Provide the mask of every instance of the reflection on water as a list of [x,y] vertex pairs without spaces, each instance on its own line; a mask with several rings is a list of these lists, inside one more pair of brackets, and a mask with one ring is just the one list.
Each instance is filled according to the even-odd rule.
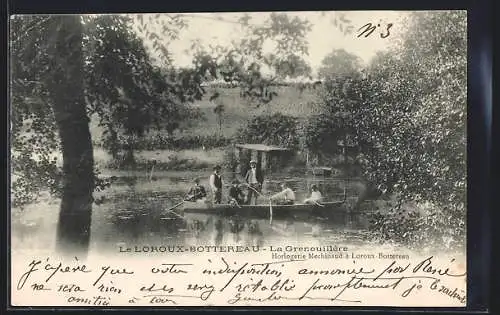
[[321,219],[305,220],[284,220],[250,219],[236,216],[232,217],[222,217],[215,215],[186,213],[182,216],[162,212],[159,207],[146,214],[147,209],[137,211],[133,213],[128,210],[117,211],[112,214],[110,222],[100,222],[99,227],[93,228],[92,237],[98,249],[107,250],[116,250],[118,244],[137,245],[141,246],[178,245],[182,244],[187,246],[200,245],[242,245],[247,246],[281,244],[308,243],[332,244],[361,242],[366,232],[368,217],[359,214],[353,215],[346,214],[336,216],[334,220]]
[[[157,187],[152,186],[140,192],[138,187],[153,184],[139,182],[135,188],[129,186],[126,190],[109,195],[108,202],[94,209],[92,235],[94,248],[102,250],[117,250],[117,244],[126,244],[130,246],[191,245],[257,245],[307,243],[312,242],[322,244],[345,242],[353,243],[362,241],[368,225],[368,216],[361,214],[356,214],[340,211],[328,219],[317,217],[283,219],[270,222],[269,218],[251,219],[238,216],[222,217],[214,215],[186,213],[182,214],[182,207],[176,208],[175,211],[166,211],[179,201],[189,185],[189,179],[165,178],[165,181],[156,183]],[[334,201],[338,193],[343,191],[342,182],[319,182],[324,194]],[[297,191],[298,199],[305,197],[310,183],[301,178],[290,184]],[[273,191],[281,180],[279,178],[266,184],[266,192]]]

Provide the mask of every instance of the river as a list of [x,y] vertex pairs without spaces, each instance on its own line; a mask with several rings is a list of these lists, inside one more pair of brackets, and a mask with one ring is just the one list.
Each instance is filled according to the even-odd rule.
[[[108,190],[95,194],[97,199],[104,198],[102,203],[93,207],[91,234],[91,249],[100,252],[117,251],[120,246],[196,245],[245,244],[249,245],[298,244],[327,245],[332,244],[366,244],[368,232],[369,216],[364,214],[338,216],[333,220],[298,221],[291,218],[286,220],[274,220],[270,222],[268,218],[260,220],[220,217],[201,214],[176,214],[165,210],[181,201],[184,194],[188,191],[194,177],[201,177],[203,183],[207,188],[208,177],[207,173],[187,172],[161,172],[153,175],[139,172],[117,172],[109,176],[116,176],[116,180]],[[30,250],[38,248],[53,248],[59,208],[59,201],[47,196],[45,199],[23,210],[13,209],[12,226],[12,246],[14,250]],[[331,178],[327,179],[307,177],[290,177],[278,174],[267,179],[262,193],[267,194],[278,191],[279,182],[286,181],[296,191],[297,199],[301,200],[307,196],[307,188],[313,183],[318,184],[327,200],[341,200],[345,185],[348,198],[356,193],[355,182]]]

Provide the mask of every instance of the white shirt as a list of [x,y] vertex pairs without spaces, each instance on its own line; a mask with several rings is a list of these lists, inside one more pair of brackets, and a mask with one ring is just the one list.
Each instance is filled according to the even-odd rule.
[[[216,191],[217,189],[215,185],[215,176],[216,176],[214,172],[213,174],[211,174],[209,181],[210,186],[212,190],[212,191]],[[224,187],[224,181],[223,179],[221,175],[218,176],[221,176],[222,187],[223,185]]]
[[256,184],[258,183],[256,173],[256,168],[252,168],[251,171],[251,175],[249,180],[250,184]]
[[286,188],[286,189],[279,193],[278,193],[273,196],[272,195],[272,199],[277,199],[290,200],[295,201],[295,195],[292,189],[288,188]]
[[322,195],[321,192],[317,191],[312,191],[309,200],[316,201],[318,201],[322,199]]

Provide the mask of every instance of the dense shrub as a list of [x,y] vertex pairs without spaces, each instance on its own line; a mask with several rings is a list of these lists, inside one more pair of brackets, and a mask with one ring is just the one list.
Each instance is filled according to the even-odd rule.
[[[332,138],[339,140],[343,133],[351,136],[364,157],[359,166],[365,180],[377,186],[384,186],[386,193],[397,196],[399,204],[388,213],[378,213],[373,219],[371,229],[383,239],[402,242],[409,246],[421,247],[448,244],[452,247],[463,243],[465,232],[466,204],[466,150],[467,50],[466,13],[458,11],[443,11],[438,13],[418,12],[410,14],[408,31],[401,37],[402,41],[388,52],[377,54],[363,72],[344,77],[331,78],[325,82],[321,96],[323,120],[319,117],[311,121],[306,144],[310,149],[331,155],[338,151]],[[425,211],[414,211],[409,204],[426,205]]]
[[465,232],[465,224],[459,215],[450,215],[450,209],[441,209],[428,204],[415,204],[407,203],[405,204],[393,204],[388,211],[382,212],[377,212],[372,216],[369,229],[372,233],[373,238],[377,239],[383,242],[396,242],[407,246],[414,249],[423,249],[423,247],[459,250],[463,249],[466,237]]
[[299,145],[299,139],[297,130],[298,118],[277,113],[270,115],[263,115],[257,116],[250,120],[245,127],[241,128],[237,133],[236,140],[242,143],[260,143],[268,145],[273,145],[290,148],[297,148]]

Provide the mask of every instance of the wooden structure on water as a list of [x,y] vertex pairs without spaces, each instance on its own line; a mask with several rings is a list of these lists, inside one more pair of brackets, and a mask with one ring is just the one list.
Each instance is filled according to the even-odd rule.
[[282,147],[259,144],[235,144],[235,154],[237,162],[236,172],[243,174],[249,167],[250,160],[255,160],[260,169],[267,172],[281,169],[287,165],[293,158],[295,154],[292,150]]

